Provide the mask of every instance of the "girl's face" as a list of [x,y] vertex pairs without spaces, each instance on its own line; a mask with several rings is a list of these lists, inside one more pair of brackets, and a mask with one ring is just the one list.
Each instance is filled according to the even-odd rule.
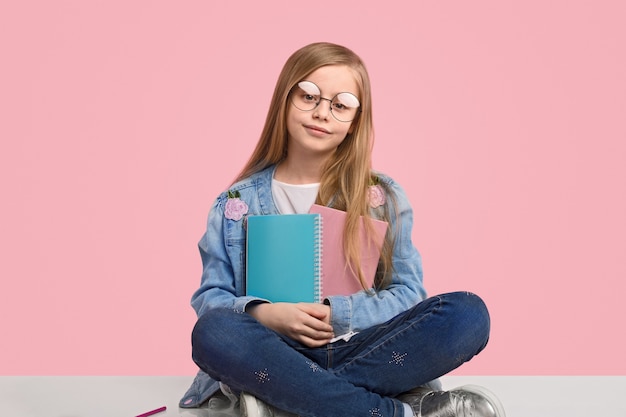
[[[339,101],[343,96],[339,93],[350,93],[358,98],[358,88],[353,70],[346,66],[331,65],[319,68],[305,78],[309,83],[302,84],[306,88],[312,83],[319,88],[320,103],[314,108],[307,111],[299,109],[294,103],[293,96],[288,105],[287,116],[288,146],[288,156],[299,154],[303,156],[327,157],[332,154],[350,132],[353,122],[343,122],[336,119],[351,119],[345,116],[345,106]],[[312,91],[303,91],[312,95],[305,95],[305,101],[316,95]],[[334,116],[331,110],[331,103],[332,99],[335,107]],[[343,101],[348,105],[355,104],[348,101]],[[299,94],[304,92],[300,89]]]

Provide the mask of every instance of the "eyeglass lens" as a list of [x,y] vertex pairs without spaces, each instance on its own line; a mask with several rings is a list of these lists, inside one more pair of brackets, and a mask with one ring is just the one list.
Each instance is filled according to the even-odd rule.
[[360,103],[358,99],[354,94],[347,92],[340,92],[331,99],[321,97],[321,91],[317,85],[309,81],[301,81],[296,85],[292,91],[292,101],[295,107],[303,111],[310,111],[317,107],[322,100],[330,101],[330,108],[331,112],[336,119],[340,121],[347,122],[352,121],[356,116]]

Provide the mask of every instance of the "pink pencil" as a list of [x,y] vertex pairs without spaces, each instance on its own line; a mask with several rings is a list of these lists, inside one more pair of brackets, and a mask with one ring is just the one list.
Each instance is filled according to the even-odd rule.
[[164,406],[157,409],[141,414],[135,417],[147,417],[155,414],[166,410],[166,406]]

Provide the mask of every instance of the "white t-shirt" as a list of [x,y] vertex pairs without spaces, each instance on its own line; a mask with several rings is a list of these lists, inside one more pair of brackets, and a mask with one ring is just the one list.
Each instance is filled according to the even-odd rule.
[[272,192],[275,203],[280,214],[301,214],[308,213],[315,201],[319,190],[319,183],[297,185],[285,183],[272,179]]

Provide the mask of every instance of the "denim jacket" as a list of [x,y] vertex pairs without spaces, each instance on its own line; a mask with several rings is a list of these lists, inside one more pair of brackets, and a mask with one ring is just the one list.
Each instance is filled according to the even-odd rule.
[[[206,310],[214,308],[228,308],[244,313],[248,303],[265,301],[245,294],[245,228],[246,216],[236,220],[239,216],[225,215],[225,210],[228,200],[236,196],[249,207],[245,216],[279,214],[272,196],[271,185],[275,166],[271,166],[233,185],[228,191],[218,196],[208,216],[207,229],[199,242],[199,246],[203,267],[200,288],[192,295],[191,304],[199,318]],[[391,283],[388,287],[373,294],[363,291],[347,296],[329,296],[326,301],[331,307],[331,324],[338,335],[354,332],[385,322],[418,303],[427,296],[423,286],[421,256],[411,241],[412,223],[412,209],[402,188],[389,177],[377,173],[380,184],[387,194],[386,203],[390,212],[390,230],[396,234],[392,260],[393,270]],[[197,407],[219,390],[219,383],[200,371],[188,391],[180,402],[180,406],[186,408]],[[381,218],[383,206],[371,210],[372,217]]]

